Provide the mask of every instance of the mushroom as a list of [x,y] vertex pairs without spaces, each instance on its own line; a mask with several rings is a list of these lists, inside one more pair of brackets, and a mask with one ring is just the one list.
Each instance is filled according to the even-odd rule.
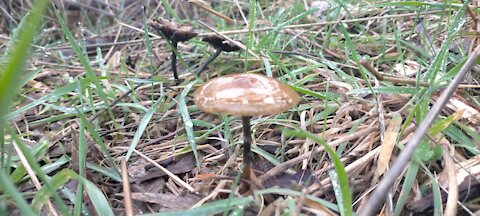
[[177,49],[178,42],[182,42],[187,41],[199,34],[190,26],[185,25],[181,25],[175,22],[172,22],[166,19],[160,17],[160,18],[152,20],[154,21],[149,24],[156,30],[162,33],[167,39],[171,41],[173,48],[171,56],[173,74],[178,86],[179,82],[178,75],[176,65],[176,56],[175,52]]
[[212,35],[208,36],[204,36],[201,41],[204,41],[208,43],[216,49],[215,53],[209,57],[205,63],[200,67],[197,73],[198,74],[200,74],[213,60],[219,56],[222,51],[229,52],[237,51],[241,49],[238,45],[221,37],[217,35]]
[[194,96],[194,101],[200,110],[208,113],[234,115],[241,116],[242,120],[244,140],[243,148],[243,164],[244,162],[243,173],[246,180],[250,180],[251,176],[251,160],[253,159],[251,153],[251,142],[250,117],[254,116],[278,114],[287,110],[297,105],[299,101],[299,95],[287,85],[273,78],[257,74],[233,74],[215,78],[208,81],[195,91]]

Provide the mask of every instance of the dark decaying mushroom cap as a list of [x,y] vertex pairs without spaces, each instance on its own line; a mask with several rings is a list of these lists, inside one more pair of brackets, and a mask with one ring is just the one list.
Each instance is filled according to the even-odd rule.
[[177,23],[160,17],[161,18],[155,19],[152,20],[154,21],[149,24],[156,30],[163,33],[168,39],[174,42],[182,42],[187,41],[194,37],[198,35],[198,33],[190,26],[182,24]]
[[211,79],[195,91],[194,100],[199,109],[208,113],[247,116],[270,115],[283,112],[297,105],[299,101],[299,95],[287,85],[273,78],[257,74],[233,74]]
[[204,36],[202,39],[202,41],[204,41],[208,43],[216,49],[219,49],[223,51],[228,52],[237,51],[241,49],[239,46],[232,42],[225,39],[217,35],[212,35],[208,36]]

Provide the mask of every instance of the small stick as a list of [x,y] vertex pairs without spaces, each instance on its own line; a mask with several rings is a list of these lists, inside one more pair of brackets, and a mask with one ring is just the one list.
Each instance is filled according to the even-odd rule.
[[187,2],[191,3],[196,6],[212,14],[225,20],[227,23],[232,24],[235,22],[230,18],[211,8],[207,3],[202,0],[190,0]]
[[[466,9],[467,12],[474,22],[474,26],[476,26],[473,28],[476,28],[478,21],[478,20],[476,16],[475,11],[474,13],[470,5],[468,5],[467,4]],[[466,2],[464,0],[460,1],[462,2],[462,4]]]
[[121,168],[122,182],[124,199],[125,209],[125,215],[128,216],[133,216],[133,209],[132,198],[131,193],[129,180],[128,175],[128,171],[126,162],[125,158],[122,158],[121,161]]
[[[27,160],[27,159],[18,146],[16,142],[12,142],[14,148],[17,153],[22,165],[23,165],[33,184],[38,191],[42,188],[42,185],[38,179],[37,176]],[[46,203],[49,213],[54,216],[58,216],[58,214],[55,209],[52,203],[47,199]]]
[[147,156],[138,151],[139,150],[134,149],[133,151],[140,156],[146,160],[151,163],[162,171],[168,176],[176,183],[181,186],[185,188],[192,193],[195,193],[195,189],[191,186],[176,175],[171,172],[170,171],[159,164],[158,163]]
[[379,80],[384,81],[388,81],[396,83],[402,83],[406,84],[415,85],[418,83],[418,85],[426,87],[430,86],[426,83],[421,81],[419,82],[416,81],[418,80],[410,79],[404,79],[400,78],[390,77],[385,76],[377,71],[372,65],[365,60],[361,60],[360,63],[363,67],[364,67],[370,72]]

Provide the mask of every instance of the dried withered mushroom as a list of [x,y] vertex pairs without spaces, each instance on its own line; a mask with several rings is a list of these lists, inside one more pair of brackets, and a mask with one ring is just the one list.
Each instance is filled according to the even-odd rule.
[[198,35],[198,33],[190,25],[180,24],[163,18],[153,19],[153,21],[149,23],[153,28],[164,35],[167,39],[171,41],[174,49],[171,56],[172,65],[172,69],[177,85],[179,84],[178,75],[176,65],[176,56],[175,52],[177,49],[178,42],[182,42],[187,41],[194,37]]
[[197,73],[200,74],[213,60],[219,56],[222,51],[229,52],[238,51],[241,49],[237,44],[233,43],[230,41],[226,40],[220,36],[216,35],[212,35],[208,36],[204,36],[201,41],[204,41],[208,43],[216,49],[215,53],[207,59],[207,60],[199,69]]
[[235,115],[242,117],[244,140],[243,146],[244,150],[243,157],[244,168],[243,172],[245,179],[250,180],[251,176],[251,162],[252,158],[251,151],[251,143],[250,116],[271,115],[281,113],[297,105],[300,99],[298,94],[287,85],[273,78],[257,74],[232,74],[215,78],[208,81],[195,91],[194,100],[199,109],[207,113]]

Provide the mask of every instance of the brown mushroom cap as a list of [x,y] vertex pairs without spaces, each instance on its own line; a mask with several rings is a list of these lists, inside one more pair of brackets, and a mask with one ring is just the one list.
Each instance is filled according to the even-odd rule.
[[[204,41],[208,43],[216,49],[219,49],[226,52],[230,52],[237,51],[241,49],[237,44],[233,43],[230,41],[226,40],[223,38],[217,35],[212,35],[208,36],[204,36],[202,39],[202,41]],[[236,41],[239,42],[241,41]]]
[[208,113],[247,116],[270,115],[283,112],[297,105],[299,101],[299,95],[287,85],[273,78],[257,74],[233,74],[211,79],[195,91],[194,100],[199,109]]
[[182,42],[187,41],[194,37],[198,35],[198,34],[193,28],[193,27],[186,25],[177,23],[160,17],[161,18],[153,19],[154,20],[149,23],[155,30],[162,32],[165,36],[165,37],[174,42]]

